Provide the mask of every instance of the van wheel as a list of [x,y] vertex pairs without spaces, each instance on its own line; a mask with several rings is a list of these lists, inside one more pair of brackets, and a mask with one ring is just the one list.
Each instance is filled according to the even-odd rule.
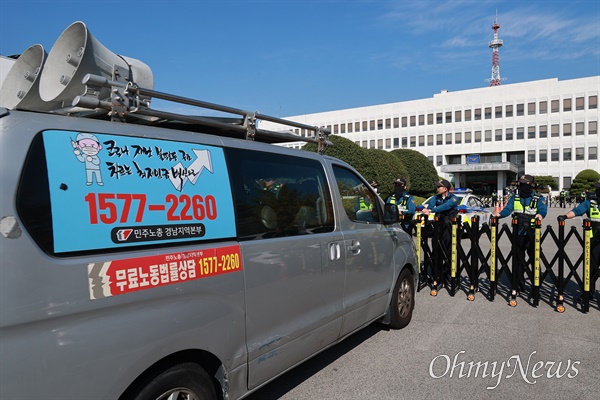
[[134,399],[137,400],[216,400],[215,389],[208,374],[198,365],[194,363],[184,363],[172,367],[150,380]]
[[408,269],[404,269],[400,275],[395,286],[391,301],[390,308],[391,315],[390,326],[395,329],[401,329],[407,326],[411,320],[414,307],[414,282],[411,274]]

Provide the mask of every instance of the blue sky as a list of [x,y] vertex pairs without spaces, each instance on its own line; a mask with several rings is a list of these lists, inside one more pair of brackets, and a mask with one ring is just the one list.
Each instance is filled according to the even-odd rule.
[[[453,0],[449,1],[383,0],[330,1],[326,0],[234,0],[56,1],[0,0],[0,55],[19,54],[33,44],[41,44],[48,51],[65,28],[75,21],[83,21],[96,39],[116,53],[143,61],[153,69],[156,90],[281,117],[433,97],[442,90],[456,91],[484,87],[491,75],[492,52],[487,43],[494,37],[491,27],[497,13],[504,47],[500,48],[500,72],[504,85],[548,78],[568,79],[600,75],[600,2],[596,0]],[[178,107],[154,102],[153,106],[178,112]]]

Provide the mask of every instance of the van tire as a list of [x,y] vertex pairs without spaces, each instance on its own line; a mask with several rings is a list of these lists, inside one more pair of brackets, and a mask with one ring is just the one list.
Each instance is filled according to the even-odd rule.
[[390,327],[394,329],[401,329],[407,326],[411,320],[415,301],[414,280],[409,270],[406,267],[399,276],[395,286],[390,305],[390,311],[391,315],[390,322]]
[[136,400],[165,400],[170,398],[169,396],[179,393],[182,395],[188,395],[190,399],[207,400],[217,400],[214,386],[205,370],[195,363],[183,363],[172,367],[161,373],[148,382],[146,386],[133,398]]

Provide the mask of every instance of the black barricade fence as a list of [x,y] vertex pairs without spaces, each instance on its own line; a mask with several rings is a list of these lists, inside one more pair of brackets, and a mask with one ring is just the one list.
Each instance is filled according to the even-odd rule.
[[516,306],[518,297],[526,297],[533,307],[539,306],[543,287],[546,302],[554,306],[558,312],[564,312],[565,293],[567,288],[573,304],[585,313],[589,312],[590,304],[596,293],[596,286],[600,273],[598,266],[600,259],[600,224],[585,218],[581,227],[573,226],[567,231],[564,220],[551,223],[538,221],[532,226],[520,226],[515,215],[510,223],[499,224],[498,218],[492,217],[490,223],[480,224],[477,215],[466,224],[454,217],[451,222],[420,215],[411,223],[410,229],[420,249],[418,253],[419,271],[419,291],[429,286],[431,296],[436,296],[442,287],[446,287],[450,295],[454,296],[461,290],[465,291],[468,300],[473,301],[481,286],[485,286],[488,300],[494,301],[501,281],[510,306]]

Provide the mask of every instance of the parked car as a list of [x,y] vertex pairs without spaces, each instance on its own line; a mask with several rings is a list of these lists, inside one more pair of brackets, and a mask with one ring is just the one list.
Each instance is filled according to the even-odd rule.
[[[474,216],[479,216],[479,224],[481,225],[485,223],[489,224],[492,214],[492,213],[485,205],[481,198],[473,194],[470,189],[461,189],[457,188],[452,191],[453,194],[460,198],[460,202],[458,208],[458,216],[460,217],[462,225],[463,224],[471,225],[471,218]],[[425,208],[421,205],[417,207],[417,210],[414,217],[416,219],[418,215],[422,215],[421,209]],[[428,217],[429,220],[433,220],[435,213],[430,213]],[[426,204],[434,195],[425,200],[422,204]],[[424,218],[422,221],[422,226],[424,226]]]

